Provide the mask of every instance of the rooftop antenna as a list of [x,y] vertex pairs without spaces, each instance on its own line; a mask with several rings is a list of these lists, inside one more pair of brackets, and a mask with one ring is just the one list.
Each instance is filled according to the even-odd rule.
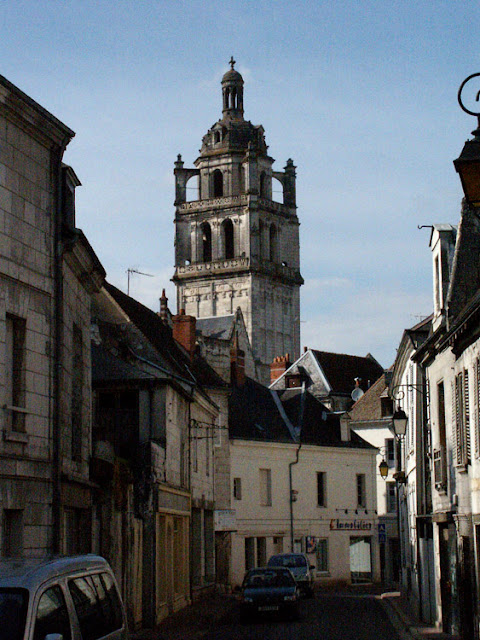
[[131,294],[130,293],[130,275],[134,273],[140,275],[150,277],[155,277],[151,274],[145,273],[140,271],[133,268],[128,268],[127,271],[127,295]]

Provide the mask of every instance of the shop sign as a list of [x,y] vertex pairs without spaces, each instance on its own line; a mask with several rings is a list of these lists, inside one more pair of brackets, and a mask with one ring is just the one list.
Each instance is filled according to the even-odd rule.
[[236,511],[227,509],[214,510],[214,527],[215,531],[237,531],[236,518]]
[[346,530],[350,531],[354,530],[359,531],[368,531],[372,530],[372,522],[370,521],[359,519],[346,520],[334,519],[330,519],[330,530]]

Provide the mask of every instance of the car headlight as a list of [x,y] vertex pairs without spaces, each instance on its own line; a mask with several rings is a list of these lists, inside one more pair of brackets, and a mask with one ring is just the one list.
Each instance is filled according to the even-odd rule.
[[284,601],[295,601],[297,599],[296,594],[292,594],[294,595],[288,595],[284,596]]
[[243,600],[246,603],[253,603],[253,599],[248,597],[244,597]]

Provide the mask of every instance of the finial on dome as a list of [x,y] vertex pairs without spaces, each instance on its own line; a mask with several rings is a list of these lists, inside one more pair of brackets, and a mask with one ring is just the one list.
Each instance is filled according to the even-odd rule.
[[232,71],[234,68],[234,64],[235,66],[236,62],[233,57],[232,55],[231,58],[229,62],[229,63],[231,66]]

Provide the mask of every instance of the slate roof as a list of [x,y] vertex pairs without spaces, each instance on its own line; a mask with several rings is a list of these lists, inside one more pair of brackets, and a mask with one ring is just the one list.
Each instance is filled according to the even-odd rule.
[[125,312],[132,322],[136,326],[155,349],[162,365],[189,381],[195,382],[201,386],[208,386],[225,387],[226,385],[223,380],[200,355],[196,354],[192,360],[183,348],[174,340],[171,328],[160,318],[158,314],[124,293],[109,283],[105,283],[105,288]]
[[235,314],[214,317],[200,318],[196,319],[196,332],[201,334],[205,337],[226,340],[230,339],[235,320]]
[[[374,448],[368,443],[352,431],[350,440],[346,441],[341,439],[340,415],[329,411],[324,405],[309,392],[305,392],[301,438],[301,443],[322,446],[357,448]],[[302,395],[301,389],[297,388],[280,392],[282,404],[288,417],[294,425],[298,425],[301,413]]]
[[146,380],[151,378],[151,376],[133,364],[114,354],[102,345],[92,344],[92,379],[95,381],[117,381],[121,380],[128,381],[133,381]]
[[[273,396],[276,392],[247,377],[245,383],[242,387],[233,387],[229,402],[229,434],[231,438],[247,440],[278,442],[294,442],[292,436],[276,404]],[[305,444],[324,446],[364,448],[374,448],[352,431],[350,441],[341,441],[340,416],[331,412],[310,393],[306,392],[304,398],[301,440]],[[301,389],[288,389],[278,393],[288,419],[296,428],[299,424],[301,412]]]
[[314,350],[312,348],[312,352],[325,374],[327,379],[331,386],[333,394],[346,394],[350,395],[355,385],[355,378],[358,377],[362,379],[361,387],[365,390],[372,384],[382,375],[384,370],[378,362],[371,356],[362,357]]
[[273,397],[269,389],[252,379],[247,377],[244,385],[233,387],[229,400],[229,437],[250,440],[257,440],[283,442],[293,442],[289,431],[278,410]]

